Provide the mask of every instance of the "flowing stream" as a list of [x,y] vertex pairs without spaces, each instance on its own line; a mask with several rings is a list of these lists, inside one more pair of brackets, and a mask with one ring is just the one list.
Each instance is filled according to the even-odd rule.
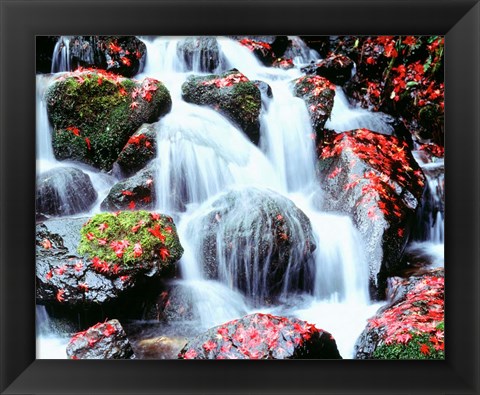
[[[249,50],[233,40],[219,37],[220,61],[215,73],[235,68],[252,80],[262,80],[270,85],[274,97],[263,99],[260,143],[257,147],[230,121],[210,108],[187,103],[181,97],[181,86],[190,74],[203,74],[206,61],[197,55],[188,64],[176,49],[181,38],[142,38],[147,48],[147,58],[143,74],[135,77],[140,81],[145,75],[163,81],[172,95],[172,111],[154,124],[157,132],[157,153],[160,165],[156,169],[157,210],[175,217],[181,242],[185,251],[180,263],[181,277],[175,284],[189,297],[195,311],[196,332],[255,311],[269,312],[304,319],[332,333],[343,358],[352,358],[354,343],[365,325],[381,304],[370,302],[368,294],[368,267],[362,238],[349,217],[319,211],[312,196],[318,196],[320,187],[315,175],[316,159],[312,129],[305,103],[292,94],[291,81],[302,75],[298,66],[318,58],[318,54],[308,49],[299,38],[295,38],[298,51],[293,69],[285,70],[264,67]],[[271,304],[259,302],[267,291],[262,273],[251,273],[231,257],[243,247],[233,241],[230,257],[219,257],[219,280],[209,280],[198,257],[203,242],[197,225],[212,212],[212,203],[231,190],[244,198],[244,203],[226,225],[249,224],[253,222],[242,210],[260,196],[269,196],[288,214],[294,205],[303,211],[310,221],[316,248],[313,253],[311,274],[303,274],[312,286],[304,292],[296,292],[291,286],[300,276],[297,263],[293,257],[287,269],[280,302]],[[327,125],[338,132],[363,127],[388,133],[392,132],[385,115],[350,106],[342,91],[338,87],[332,116]],[[54,159],[50,138],[51,131],[43,98],[44,89],[52,79],[48,76],[37,76],[37,168],[39,173],[61,164]],[[99,204],[115,181],[114,177],[88,169],[78,164],[67,164],[80,168],[90,176],[99,196],[97,203],[89,214],[99,211]],[[39,335],[39,351],[58,347],[57,357],[64,357],[65,351],[62,339]],[[443,244],[443,220],[430,224],[433,231],[422,241]],[[66,46],[57,48],[52,71],[68,70],[63,51],[68,51],[68,39]],[[239,292],[237,277],[245,274],[246,292]],[[258,234],[250,243],[260,243],[263,234]],[[255,255],[245,266],[257,264]],[[39,358],[56,353],[38,352]],[[284,214],[293,227],[300,226]],[[297,240],[300,244],[306,242],[306,235]]]

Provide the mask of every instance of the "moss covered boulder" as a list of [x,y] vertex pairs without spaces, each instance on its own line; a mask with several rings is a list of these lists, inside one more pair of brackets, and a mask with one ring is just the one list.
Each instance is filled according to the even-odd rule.
[[370,282],[372,293],[382,298],[386,283],[386,278],[402,268],[401,259],[412,228],[416,214],[420,206],[425,186],[425,177],[410,151],[407,144],[395,137],[372,132],[364,128],[337,134],[332,132],[326,133],[319,149],[318,171],[320,183],[324,191],[322,210],[344,213],[351,216],[365,241],[366,250],[369,261]]
[[69,215],[83,212],[91,208],[97,199],[97,194],[88,175],[76,168],[70,167],[62,167],[49,170],[41,174],[37,177],[36,200],[36,217],[49,216]]
[[109,192],[101,204],[101,210],[106,211],[131,210],[149,210],[155,208],[155,189],[154,185],[155,167],[156,161],[152,161],[148,166],[134,175],[114,185]]
[[259,140],[260,126],[259,118],[261,107],[261,95],[260,91],[253,81],[249,81],[247,77],[235,69],[220,75],[196,76],[190,76],[182,86],[182,96],[185,101],[200,105],[206,105],[218,111],[227,117],[235,124],[242,129],[252,142],[257,144]]
[[120,153],[116,162],[123,176],[130,176],[142,169],[156,156],[157,132],[154,125],[148,124],[144,124],[131,136]]
[[178,355],[179,359],[341,359],[335,341],[329,332],[319,329],[310,323],[294,318],[288,318],[267,314],[255,313],[210,329],[203,334],[189,341]]
[[322,137],[318,135],[322,133],[324,126],[331,114],[333,107],[335,92],[335,85],[325,78],[318,76],[304,76],[294,80],[293,90],[295,95],[296,96],[304,100],[307,106],[313,128],[317,132],[317,137]]
[[[170,217],[160,214],[143,211],[126,211],[114,213],[103,213],[90,218],[50,220],[37,225],[36,242],[36,264],[37,304],[71,307],[90,305],[102,305],[116,303],[124,307],[120,311],[133,313],[138,303],[142,305],[151,296],[149,288],[154,282],[156,293],[160,287],[157,280],[170,278],[175,275],[176,264],[183,252],[173,221]],[[136,296],[140,296],[141,300],[137,301]]]
[[127,77],[131,77],[142,71],[146,57],[146,45],[140,40],[134,36],[75,36],[69,40],[70,54],[70,63],[73,71],[79,67],[93,67],[103,69]]
[[407,278],[391,278],[389,292],[391,298],[388,305],[380,309],[375,316],[370,319],[367,326],[360,336],[355,346],[355,359],[445,359],[444,342],[444,273],[443,268],[434,270]]
[[187,230],[193,237],[200,238],[196,255],[203,265],[207,278],[218,279],[242,291],[253,300],[261,303],[272,300],[281,294],[301,290],[312,290],[313,268],[312,253],[316,246],[309,219],[292,201],[270,190],[254,188],[245,188],[227,192],[221,195],[215,200],[206,203],[199,216],[190,222]]
[[59,160],[74,160],[89,164],[103,170],[110,170],[113,164],[129,139],[142,123],[155,121],[171,109],[171,100],[169,92],[161,82],[150,78],[144,79],[141,83],[106,72],[95,70],[85,70],[67,74],[57,78],[46,92],[46,98],[48,113],[54,129],[52,139],[55,157]]

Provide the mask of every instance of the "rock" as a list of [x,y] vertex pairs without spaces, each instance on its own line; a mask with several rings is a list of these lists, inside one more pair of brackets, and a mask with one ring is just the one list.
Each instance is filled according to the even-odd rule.
[[[252,52],[264,65],[269,66],[274,62],[276,56],[272,47],[272,46],[275,41],[275,36],[238,36],[236,37],[240,44],[244,46]],[[277,55],[281,57],[281,54]]]
[[191,71],[207,73],[211,73],[222,67],[225,61],[220,54],[217,40],[215,37],[203,36],[197,37],[188,37],[178,43],[177,50],[179,57],[183,59],[186,65],[187,70]]
[[155,282],[158,293],[158,279],[170,278],[176,269],[175,265],[183,253],[173,222],[170,217],[159,214],[142,211],[130,212],[108,213],[98,214],[85,222],[86,218],[49,220],[37,225],[36,242],[36,297],[39,304],[75,307],[84,307],[90,305],[104,305],[111,302],[119,302],[121,296],[126,296],[128,291],[129,299],[121,301],[126,309],[133,308],[135,296],[131,292],[141,289],[142,303],[149,297],[149,284]]
[[37,177],[36,198],[36,216],[49,216],[70,215],[80,213],[89,210],[93,205],[97,198],[97,194],[88,175],[76,168],[70,167],[59,167],[47,171],[41,174]]
[[74,70],[78,67],[92,67],[106,70],[127,77],[131,77],[142,71],[146,57],[146,47],[144,43],[134,36],[75,36],[70,41],[70,57],[71,69]]
[[312,125],[317,134],[317,136],[323,132],[324,125],[329,118],[333,107],[335,92],[335,86],[326,79],[319,76],[304,76],[294,80],[294,94],[305,101],[311,120]]
[[208,202],[202,211],[203,215],[198,217],[189,224],[188,231],[201,238],[196,255],[203,265],[207,278],[215,279],[220,278],[222,282],[242,291],[254,301],[263,302],[284,292],[312,289],[313,268],[312,253],[316,246],[310,222],[307,216],[288,199],[270,190],[263,190],[251,187],[227,192],[220,196],[214,202]]
[[157,133],[154,126],[150,124],[144,124],[130,137],[125,146],[120,153],[116,162],[123,176],[130,176],[134,174],[145,167],[150,161],[156,157],[156,149]]
[[370,283],[378,297],[382,298],[385,287],[385,279],[400,268],[402,255],[410,233],[412,223],[422,199],[425,182],[425,177],[408,148],[407,144],[394,137],[372,132],[363,128],[338,134],[326,132],[323,143],[319,147],[319,180],[324,192],[322,210],[343,212],[351,217],[366,242],[366,255],[370,257],[369,262]]
[[241,128],[253,143],[257,144],[259,140],[260,126],[259,118],[261,106],[261,94],[254,82],[250,81],[241,73],[234,69],[220,75],[196,76],[190,76],[182,86],[182,98],[187,102],[200,105],[206,105],[220,112]]
[[141,209],[150,210],[155,208],[155,190],[154,183],[156,160],[152,162],[136,174],[125,180],[117,183],[111,189],[106,197],[101,204],[102,211],[111,211]]
[[390,298],[388,305],[380,309],[374,317],[370,319],[367,326],[358,339],[355,346],[355,359],[444,359],[444,268],[431,271],[420,275],[407,278],[390,278],[388,291]]
[[118,320],[114,319],[105,322],[101,322],[89,328],[85,331],[77,333],[71,338],[66,348],[66,352],[69,359],[136,359],[133,350],[123,328]]
[[302,68],[301,71],[307,74],[313,74],[318,75],[327,79],[336,85],[343,85],[351,78],[354,62],[348,57],[341,55],[331,55],[328,57],[310,65]]
[[106,171],[111,170],[113,164],[133,133],[145,122],[154,122],[171,109],[171,100],[169,92],[161,82],[147,77],[140,83],[98,70],[85,70],[58,76],[46,91],[47,110],[54,129],[52,137],[52,141],[55,157],[59,160],[73,160],[85,163]]
[[203,334],[189,341],[179,354],[178,359],[341,359],[334,339],[329,332],[318,329],[313,325],[295,318],[290,319],[266,314],[255,313],[210,329]]
[[275,67],[280,68],[284,70],[287,70],[295,67],[292,59],[290,58],[276,58],[272,64],[272,67]]
[[181,349],[187,344],[187,339],[182,337],[160,336],[138,340],[137,342],[132,342],[134,348],[137,356],[140,359],[176,359]]

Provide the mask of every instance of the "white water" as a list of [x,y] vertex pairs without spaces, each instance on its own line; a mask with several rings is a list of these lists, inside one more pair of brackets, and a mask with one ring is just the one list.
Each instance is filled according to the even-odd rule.
[[70,41],[70,37],[60,36],[54,48],[54,51],[52,55],[52,62],[51,73],[55,73],[67,71],[70,71],[70,50],[69,45]]
[[[172,96],[173,104],[171,112],[156,123],[159,163],[156,176],[157,207],[161,212],[176,213],[178,232],[185,251],[181,261],[181,279],[177,284],[186,289],[194,303],[199,328],[207,328],[254,311],[269,311],[276,314],[292,315],[311,322],[333,334],[342,356],[347,359],[353,357],[353,345],[369,318],[380,306],[369,301],[367,267],[363,241],[348,217],[319,212],[312,203],[311,198],[318,190],[315,174],[315,157],[310,123],[305,105],[290,92],[290,82],[301,74],[298,68],[287,70],[265,68],[246,48],[231,40],[221,37],[219,44],[225,62],[218,71],[235,67],[249,78],[263,80],[272,87],[273,97],[261,111],[261,149],[252,144],[237,127],[211,109],[186,103],[181,100],[181,86],[190,72],[178,55],[177,46],[180,38],[158,38],[153,40],[144,38],[147,48],[147,60],[142,76],[155,77],[165,83]],[[216,197],[230,188],[244,189],[252,187],[273,190],[294,202],[310,219],[317,247],[314,253],[315,272],[312,289],[305,295],[291,294],[292,290],[285,286],[286,305],[254,307],[252,302],[236,289],[231,277],[223,274],[221,281],[207,280],[198,259],[201,230],[190,226],[205,216]],[[384,133],[391,133],[391,128],[382,114],[369,112],[349,105],[341,89],[337,89],[333,113],[327,126],[338,132],[363,127]],[[48,151],[50,131],[43,107],[37,113],[37,142],[43,146],[37,155],[40,164],[59,165]],[[53,358],[64,357],[65,338],[46,337],[41,334],[37,342],[37,357],[42,358],[55,350],[62,351]],[[94,183],[97,190],[107,191],[114,180],[92,171],[89,177],[98,178]],[[301,51],[296,65],[318,59],[317,53]],[[198,72],[201,63],[199,59],[192,68]]]
[[[218,41],[227,69],[236,68],[252,80],[260,79],[271,85],[273,96],[261,113],[261,152],[233,125],[215,111],[183,102],[180,96],[180,86],[188,77],[176,50],[177,42],[158,39],[151,41],[144,39],[149,53],[144,74],[158,78],[166,84],[172,95],[173,104],[172,111],[156,124],[159,162],[157,186],[158,208],[164,211],[177,211],[180,207],[174,202],[180,192],[183,201],[188,203],[185,213],[179,215],[178,229],[185,251],[180,263],[183,285],[198,295],[195,306],[200,326],[206,328],[243,315],[252,302],[235,289],[235,270],[245,270],[219,260],[220,281],[207,280],[198,259],[203,238],[197,224],[212,210],[211,203],[225,190],[233,187],[241,192],[245,188],[269,188],[290,199],[307,214],[311,221],[317,247],[314,254],[316,274],[311,291],[313,296],[297,310],[292,310],[293,315],[307,318],[326,330],[335,331],[327,327],[343,328],[343,334],[338,337],[339,346],[345,357],[352,357],[354,341],[365,325],[366,320],[378,306],[371,306],[368,296],[368,276],[362,240],[348,217],[318,212],[310,202],[310,197],[318,187],[315,180],[315,156],[311,125],[306,107],[303,101],[293,96],[290,82],[301,74],[298,69],[284,70],[265,68],[246,48],[231,40],[223,38]],[[266,292],[260,288],[265,279],[251,277],[247,294]],[[328,312],[328,317],[316,314],[319,310]],[[241,225],[244,217],[232,217]],[[287,271],[287,277],[295,274],[292,268]],[[286,296],[292,291],[285,284]],[[260,306],[251,311],[265,310]],[[218,245],[222,245],[223,240],[217,239]],[[283,307],[278,306],[276,311],[281,312]]]

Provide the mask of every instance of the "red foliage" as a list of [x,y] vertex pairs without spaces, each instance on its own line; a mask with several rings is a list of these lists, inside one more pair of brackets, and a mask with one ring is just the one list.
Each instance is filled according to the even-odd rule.
[[247,77],[240,73],[233,73],[235,74],[230,74],[225,77],[221,78],[217,78],[205,81],[204,81],[200,84],[204,86],[209,86],[214,85],[218,88],[229,87],[242,82],[247,82],[249,81]]

